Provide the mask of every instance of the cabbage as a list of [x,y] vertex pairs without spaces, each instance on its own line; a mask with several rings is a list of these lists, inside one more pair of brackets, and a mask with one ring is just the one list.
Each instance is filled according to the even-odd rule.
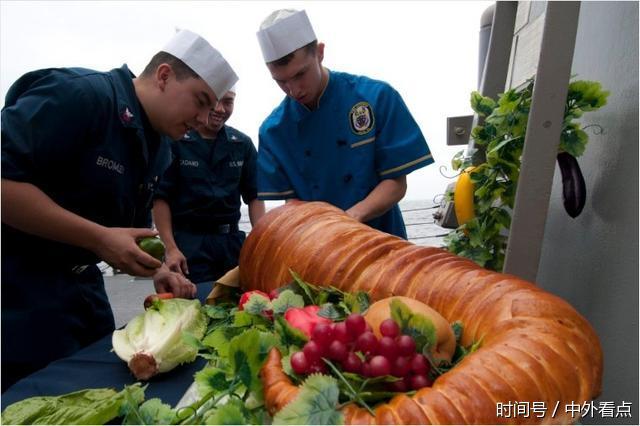
[[128,366],[138,380],[147,380],[156,374],[169,371],[180,364],[194,361],[197,354],[197,348],[190,344],[183,338],[183,334],[188,334],[199,340],[203,338],[207,325],[207,317],[203,312],[199,301],[176,298],[165,300],[157,300],[143,313],[132,319],[124,329],[114,331],[112,338],[112,344],[115,352]]

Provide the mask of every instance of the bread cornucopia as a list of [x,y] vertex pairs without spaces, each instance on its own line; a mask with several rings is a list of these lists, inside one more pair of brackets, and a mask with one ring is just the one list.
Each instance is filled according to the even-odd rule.
[[[598,396],[601,390],[602,352],[598,337],[589,323],[564,300],[514,276],[489,271],[468,260],[438,248],[419,246],[361,224],[347,216],[342,210],[321,202],[293,202],[273,210],[263,217],[248,237],[241,251],[240,270],[243,287],[267,292],[290,282],[290,268],[309,282],[332,285],[345,291],[366,291],[373,301],[392,296],[404,296],[423,302],[437,311],[449,322],[462,321],[465,325],[461,343],[467,345],[481,340],[480,348],[436,380],[432,387],[421,389],[414,396],[401,395],[375,408],[375,416],[352,403],[342,408],[345,424],[443,424],[530,423],[569,423],[576,420],[564,409],[567,403],[581,404]],[[283,371],[277,349],[273,349],[262,371],[266,406],[272,413],[277,412],[295,397],[298,390]],[[512,417],[497,416],[497,404],[510,402],[544,403],[546,416]]]

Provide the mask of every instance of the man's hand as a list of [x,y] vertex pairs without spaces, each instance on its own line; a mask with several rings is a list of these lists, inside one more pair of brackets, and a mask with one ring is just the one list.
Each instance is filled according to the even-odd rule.
[[135,276],[149,277],[155,274],[162,265],[161,262],[142,250],[137,243],[138,240],[145,237],[155,237],[158,233],[150,229],[142,228],[104,228],[104,232],[99,236],[99,241],[94,250],[97,255],[113,267]]
[[188,266],[186,258],[182,252],[177,248],[172,249],[168,249],[165,255],[165,263],[169,270],[181,274],[186,277],[189,273]]
[[396,178],[382,180],[369,194],[365,199],[357,203],[350,208],[346,210],[347,214],[358,221],[364,223],[376,218],[384,214],[403,198],[407,190],[406,176],[401,176]]
[[191,281],[178,273],[169,270],[167,266],[163,265],[161,269],[153,276],[154,286],[157,293],[164,293],[169,292],[173,293],[174,297],[191,299],[195,297],[197,293],[197,288]]

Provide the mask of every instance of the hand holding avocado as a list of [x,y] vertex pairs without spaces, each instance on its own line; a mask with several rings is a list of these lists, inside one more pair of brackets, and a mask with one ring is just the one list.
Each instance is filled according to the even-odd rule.
[[[163,263],[138,245],[138,241],[151,237],[152,238],[158,235],[156,231],[146,228],[103,228],[103,231],[95,241],[94,252],[102,259],[108,263],[113,267],[131,275],[145,277],[150,277],[154,275]],[[156,242],[144,243],[145,247],[154,247],[153,252],[159,253]]]
[[138,245],[141,249],[155,258],[162,262],[165,254],[165,246],[161,239],[157,237],[145,237],[138,241]]

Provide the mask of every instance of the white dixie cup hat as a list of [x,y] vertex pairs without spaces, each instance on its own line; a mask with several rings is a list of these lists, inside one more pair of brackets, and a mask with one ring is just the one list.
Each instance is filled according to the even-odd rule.
[[174,36],[161,50],[170,54],[181,60],[203,79],[212,90],[218,99],[221,99],[228,90],[238,81],[238,77],[234,71],[219,51],[212,46],[203,38],[197,34],[183,29],[176,33]]
[[262,23],[259,30],[256,34],[261,48],[265,63],[269,63],[281,58],[308,44],[317,39],[307,15],[304,10],[299,11],[290,9],[281,9],[270,14]]

